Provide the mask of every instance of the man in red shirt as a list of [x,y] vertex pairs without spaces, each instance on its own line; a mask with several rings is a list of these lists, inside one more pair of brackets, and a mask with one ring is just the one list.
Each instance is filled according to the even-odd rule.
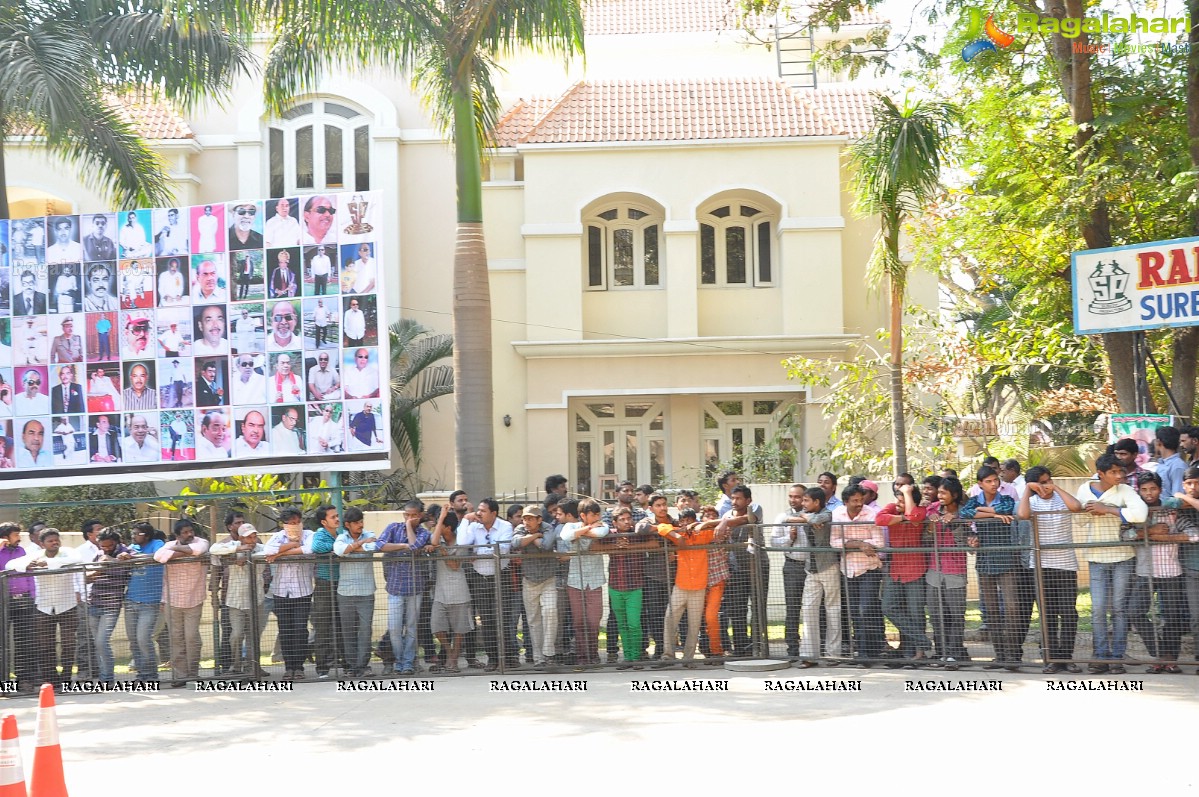
[[[900,651],[904,658],[914,662],[925,659],[932,646],[926,633],[925,605],[927,558],[925,552],[893,550],[889,555],[887,570],[883,583],[883,613],[900,631]],[[927,509],[920,505],[912,476],[905,473],[897,477],[894,484],[897,500],[884,507],[876,518],[877,525],[887,527],[889,538],[888,547],[892,549],[921,548]]]

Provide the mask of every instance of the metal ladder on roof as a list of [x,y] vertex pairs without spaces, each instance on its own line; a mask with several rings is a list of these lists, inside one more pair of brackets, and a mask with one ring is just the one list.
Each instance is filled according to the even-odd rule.
[[776,11],[774,29],[774,41],[779,79],[783,80],[792,88],[816,88],[817,80],[814,62],[814,37],[812,27],[806,18],[800,20],[792,19]]

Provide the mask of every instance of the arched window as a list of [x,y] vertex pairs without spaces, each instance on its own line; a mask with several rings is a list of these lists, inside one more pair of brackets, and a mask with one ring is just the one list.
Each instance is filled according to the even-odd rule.
[[586,286],[592,290],[656,287],[661,286],[660,255],[660,239],[663,216],[647,207],[629,203],[613,203],[586,219]]
[[746,202],[725,202],[700,213],[700,256],[701,284],[715,286],[771,286],[774,282],[773,249],[773,232],[776,224],[775,217],[760,206]]
[[328,100],[312,100],[295,105],[270,124],[268,136],[270,196],[280,196],[300,192],[331,190],[370,190],[370,119],[364,113],[345,104]]

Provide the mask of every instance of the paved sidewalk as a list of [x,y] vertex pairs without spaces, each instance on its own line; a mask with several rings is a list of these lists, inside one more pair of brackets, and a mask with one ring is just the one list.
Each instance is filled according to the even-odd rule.
[[[436,679],[433,692],[339,691],[336,683],[300,683],[292,694],[200,692],[170,689],[154,695],[60,695],[57,712],[71,797],[191,797],[354,794],[358,788],[490,791],[487,780],[499,780],[498,794],[679,794],[699,788],[705,795],[826,786],[847,797],[862,793],[849,785],[866,777],[870,793],[914,778],[928,789],[940,784],[960,792],[1008,775],[1014,788],[1034,788],[1041,776],[1066,778],[1072,790],[1092,784],[1111,794],[1123,786],[1141,793],[1154,786],[1196,786],[1186,748],[1199,712],[1199,682],[1191,665],[1186,676],[1144,676],[1144,692],[1049,692],[1044,676],[829,669],[741,675],[712,670],[510,677],[497,682],[587,682],[587,691],[491,691],[492,678]],[[36,700],[0,701],[0,711],[18,716],[25,770],[32,769]],[[960,682],[1002,680],[1000,692],[905,692],[908,680]],[[727,679],[728,691],[632,691],[631,681],[715,684]],[[861,691],[765,691],[765,681],[849,684],[861,680]],[[1153,738],[1145,749],[1152,762],[1137,762],[1137,749]],[[1067,761],[1064,769],[1041,758],[1042,753]],[[533,788],[534,783],[554,784],[551,790]]]

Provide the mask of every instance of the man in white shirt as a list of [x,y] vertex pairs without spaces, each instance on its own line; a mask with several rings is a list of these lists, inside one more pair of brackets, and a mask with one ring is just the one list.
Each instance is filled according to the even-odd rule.
[[219,286],[219,269],[216,260],[212,258],[204,258],[196,267],[192,295],[193,301],[198,304],[206,303],[227,302],[227,292]]
[[157,438],[150,435],[150,426],[147,417],[140,414],[132,415],[130,423],[130,433],[122,441],[123,458],[126,463],[138,463],[159,462],[161,455]]
[[53,288],[52,292],[53,298],[52,309],[59,313],[70,313],[76,311],[76,304],[80,299],[80,290],[78,278],[74,271],[74,265],[70,263],[61,264],[59,272],[53,281]]
[[118,439],[119,431],[111,429],[111,422],[108,415],[101,415],[97,417],[93,415],[95,426],[89,444],[90,459],[94,462],[110,463],[120,461],[120,452]]
[[234,458],[268,456],[268,442],[265,440],[266,422],[264,415],[255,409],[247,412],[243,420],[241,429],[242,433],[235,441],[233,451]]
[[184,254],[187,250],[187,233],[185,228],[179,224],[179,211],[175,208],[166,209],[166,223],[161,226],[155,236],[156,251],[159,256],[168,256]]
[[[79,608],[84,592],[83,572],[77,568],[70,572],[52,575],[39,575],[36,580],[35,605],[38,613],[35,622],[39,667],[39,680],[57,683],[70,683],[75,662],[76,634],[79,623]],[[40,541],[42,549],[32,555],[10,560],[4,567],[7,571],[43,573],[60,570],[79,564],[73,549],[62,547],[60,531],[54,527],[42,530]]]
[[40,323],[33,317],[25,317],[23,326],[13,330],[13,337],[16,344],[14,354],[14,365],[39,365],[48,363],[48,340],[44,326],[45,320]]
[[159,300],[160,306],[175,306],[183,304],[184,284],[184,277],[180,269],[180,259],[172,257],[168,262],[168,268],[159,276],[158,283]]
[[327,284],[331,271],[331,261],[327,254],[325,246],[318,246],[316,252],[310,260],[310,270],[313,277],[315,295],[321,296],[326,294]]
[[82,247],[75,239],[75,225],[71,218],[64,216],[57,216],[50,221],[54,234],[55,242],[46,248],[46,259],[48,264],[63,263],[73,263],[82,261]]
[[280,301],[273,306],[270,317],[271,331],[267,342],[269,351],[282,351],[300,348],[300,342],[296,339],[295,332],[297,321],[297,312],[294,305],[289,301]]
[[215,410],[204,413],[200,427],[200,432],[196,440],[198,460],[228,459],[230,455],[228,423],[223,411]]
[[320,420],[310,424],[308,440],[309,452],[321,454],[334,453],[342,451],[344,447],[344,434],[340,422],[333,419],[333,405],[326,404],[321,407],[321,415]]
[[146,238],[145,230],[138,221],[136,212],[131,211],[126,214],[126,223],[122,227],[119,233],[119,241],[122,251],[122,258],[138,258],[151,256],[150,245]]
[[112,408],[116,410],[119,406],[120,395],[114,382],[106,373],[104,365],[97,365],[89,380],[87,393],[89,401],[93,398],[110,397]]
[[370,362],[370,354],[366,348],[358,348],[354,354],[354,368],[347,369],[343,379],[343,391],[347,399],[358,399],[375,398],[379,396],[380,384],[377,365]]
[[336,368],[329,368],[330,358],[329,352],[322,352],[318,354],[318,367],[308,371],[308,380],[309,400],[322,401],[341,398],[341,384]]
[[202,215],[196,220],[198,239],[195,251],[202,253],[209,253],[217,251],[217,233],[219,225],[218,219],[213,214],[213,209],[212,205],[206,205]]
[[227,355],[229,351],[229,343],[225,336],[225,321],[224,308],[218,305],[202,307],[198,320],[199,331],[201,336],[195,343],[194,350],[196,356],[215,355]]
[[351,268],[354,272],[355,278],[350,292],[358,294],[369,293],[375,290],[377,278],[377,268],[375,260],[371,255],[371,245],[367,243],[361,243],[358,249],[359,258],[352,263]]
[[302,515],[298,509],[286,509],[279,515],[283,530],[275,534],[266,544],[264,550],[267,562],[271,564],[273,573],[272,589],[286,671],[283,680],[291,680],[304,677],[303,665],[307,654],[308,626],[314,588],[314,564],[310,561],[293,561],[290,557],[312,554],[313,532],[302,527]]
[[52,452],[44,448],[45,436],[45,425],[40,421],[32,419],[26,421],[22,427],[21,442],[16,448],[15,464],[18,469],[23,468],[48,467],[52,465]]
[[18,417],[49,414],[51,410],[51,404],[49,395],[41,392],[42,382],[42,375],[36,370],[26,370],[21,377],[25,390],[14,397],[12,409],[13,415]]
[[302,233],[302,244],[307,245],[314,245],[334,242],[336,234],[331,231],[336,213],[336,202],[332,197],[323,195],[316,195],[308,198],[304,206],[304,225]]
[[[480,617],[483,646],[488,655],[487,671],[498,670],[499,654],[495,591],[496,563],[492,556],[494,547],[498,545],[501,555],[509,553],[514,532],[512,525],[498,516],[498,503],[492,498],[486,498],[477,505],[475,521],[461,524],[456,539],[457,546],[473,546],[469,552],[480,558],[474,559],[467,574],[474,607]],[[501,568],[507,570],[509,559],[502,559]]]
[[261,326],[258,320],[250,316],[248,309],[242,306],[240,317],[233,319],[233,337],[232,344],[240,354],[265,351],[265,349],[261,332]]
[[256,371],[254,359],[251,354],[240,354],[235,359],[237,373],[231,384],[233,403],[239,405],[263,403],[266,399],[267,379]]
[[299,244],[301,232],[299,222],[291,213],[291,202],[286,198],[280,198],[275,205],[276,214],[264,224],[264,239],[266,248],[273,248],[295,246]]
[[178,357],[187,343],[178,331],[178,324],[173,321],[169,324],[169,329],[161,334],[157,340],[163,351],[162,355],[166,357]]
[[328,309],[322,300],[318,300],[313,312],[313,322],[315,330],[315,343],[314,348],[320,348],[327,340],[328,327],[330,318]]
[[365,314],[361,311],[358,298],[350,298],[349,307],[344,313],[342,331],[345,337],[347,346],[359,346],[363,345],[366,332]]
[[302,448],[300,431],[297,427],[299,420],[299,409],[295,407],[288,407],[280,417],[280,422],[273,427],[271,438],[272,453],[278,455],[299,455],[304,453]]

